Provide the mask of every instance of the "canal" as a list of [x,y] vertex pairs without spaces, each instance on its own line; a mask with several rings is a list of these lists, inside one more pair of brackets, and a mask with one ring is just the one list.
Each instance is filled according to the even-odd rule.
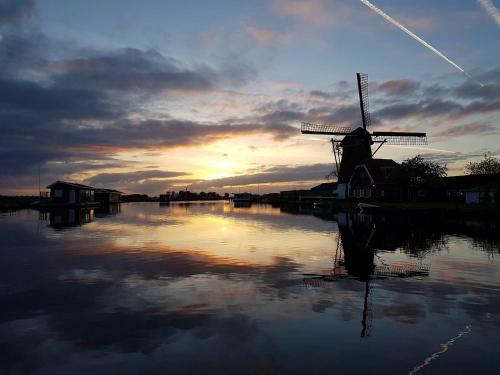
[[353,213],[326,214],[276,208],[269,205],[236,208],[226,202],[176,203],[164,206],[154,203],[129,203],[97,210],[21,211],[0,214],[0,347],[0,373],[80,374],[139,373],[253,373],[428,374],[463,373],[500,374],[500,225],[497,219],[473,217],[448,217],[443,214],[397,214],[376,215]]

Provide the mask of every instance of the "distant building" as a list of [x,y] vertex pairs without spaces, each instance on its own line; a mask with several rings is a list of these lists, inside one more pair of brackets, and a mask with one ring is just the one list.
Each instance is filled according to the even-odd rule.
[[46,187],[50,190],[50,204],[57,205],[73,205],[77,206],[82,205],[91,205],[96,203],[94,195],[95,191],[93,187],[76,183],[61,181],[57,181]]
[[329,198],[334,198],[337,187],[337,182],[328,182],[317,185],[309,190],[300,189],[300,190],[280,191],[280,200],[284,202],[314,201],[322,200]]
[[296,190],[280,191],[280,198],[282,202],[297,202],[301,201],[304,197],[310,195],[310,190],[305,190],[301,189],[303,190]]
[[494,174],[470,175],[447,177],[443,178],[446,199],[457,202],[464,202],[469,204],[484,203],[500,203],[500,173]]
[[336,190],[338,186],[338,182],[327,182],[318,185],[310,189],[311,193],[314,195],[325,197],[333,197]]
[[123,193],[117,190],[112,189],[108,189],[98,188],[100,189],[95,189],[94,196],[95,200],[101,203],[119,203],[120,201],[121,196]]
[[347,198],[391,200],[400,199],[400,189],[396,179],[396,171],[399,164],[391,159],[369,159],[363,164],[356,165],[350,178],[347,187]]

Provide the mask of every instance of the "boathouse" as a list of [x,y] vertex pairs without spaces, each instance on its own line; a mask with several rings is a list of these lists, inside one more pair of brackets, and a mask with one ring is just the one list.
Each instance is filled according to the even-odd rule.
[[82,205],[90,205],[95,204],[95,198],[94,196],[95,188],[89,186],[71,182],[57,181],[46,187],[50,190],[50,204],[57,205],[73,205],[77,206]]
[[94,199],[99,202],[107,204],[112,203],[119,203],[120,201],[121,195],[124,194],[120,191],[112,189],[97,188],[96,190],[95,188]]

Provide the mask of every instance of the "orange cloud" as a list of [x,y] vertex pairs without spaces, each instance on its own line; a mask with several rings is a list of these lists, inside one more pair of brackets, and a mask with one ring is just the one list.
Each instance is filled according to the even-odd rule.
[[276,45],[286,43],[291,40],[291,36],[287,34],[279,32],[269,29],[259,28],[251,26],[247,26],[246,31],[249,36],[259,44],[268,45]]
[[327,27],[332,26],[333,18],[331,11],[324,0],[276,0],[273,5],[274,10],[281,16],[290,17],[306,23],[321,27]]

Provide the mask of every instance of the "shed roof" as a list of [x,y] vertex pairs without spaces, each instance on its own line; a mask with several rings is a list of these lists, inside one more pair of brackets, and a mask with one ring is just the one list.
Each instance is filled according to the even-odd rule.
[[327,182],[318,185],[310,189],[312,191],[330,191],[334,189],[338,185],[337,182]]
[[112,193],[123,194],[123,192],[113,189],[100,188],[96,188],[96,192],[99,193]]
[[51,188],[55,185],[59,184],[64,185],[68,185],[66,186],[82,189],[91,190],[95,190],[95,188],[90,186],[77,183],[62,181],[58,180],[47,186],[47,188]]

